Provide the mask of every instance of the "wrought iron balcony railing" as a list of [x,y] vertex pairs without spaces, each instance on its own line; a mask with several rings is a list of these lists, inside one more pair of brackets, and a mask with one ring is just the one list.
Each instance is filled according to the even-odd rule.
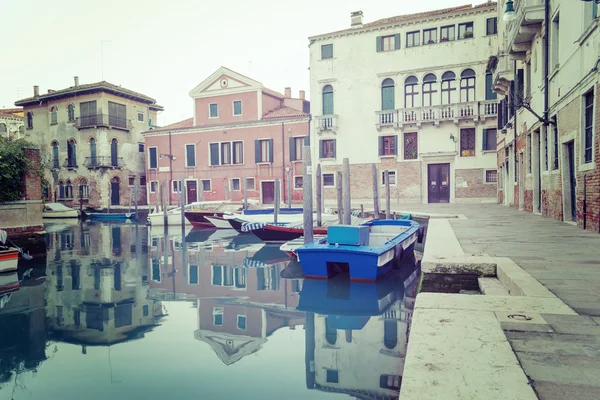
[[132,124],[131,119],[116,116],[108,114],[96,114],[98,115],[81,116],[76,118],[75,125],[78,129],[92,128],[97,127],[108,127],[117,129],[128,130],[132,129]]
[[102,156],[97,156],[95,157],[86,157],[84,163],[85,167],[90,169],[101,168],[124,168],[124,161],[122,157]]

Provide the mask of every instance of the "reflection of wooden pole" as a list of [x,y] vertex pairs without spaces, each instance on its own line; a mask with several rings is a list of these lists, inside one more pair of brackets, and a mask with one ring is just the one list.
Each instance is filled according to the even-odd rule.
[[338,216],[338,220],[339,224],[343,224],[344,222],[343,218],[344,210],[343,200],[342,179],[342,174],[339,170],[336,173],[336,185]]
[[287,179],[288,183],[287,187],[288,201],[288,208],[292,208],[292,184],[293,186],[292,177],[292,172],[290,167],[289,170],[287,172]]
[[350,225],[351,221],[351,198],[350,181],[351,183],[350,174],[349,158],[343,158],[343,188],[344,216],[343,221],[345,225]]
[[377,168],[375,163],[373,163],[372,166],[372,178],[373,190],[374,212],[374,218],[376,219],[380,219],[379,194],[378,175]]
[[312,170],[310,146],[305,144],[303,147],[303,199],[304,233],[304,243],[306,244],[313,241],[313,215],[312,192]]
[[247,179],[245,175],[243,178],[244,181],[243,184],[244,197],[244,201],[243,206],[244,210],[248,209],[248,196]]
[[275,178],[274,185],[274,223],[276,224],[278,223],[278,219],[280,208],[280,182],[279,178]]
[[389,170],[385,170],[384,172],[384,176],[386,193],[386,219],[391,219],[391,210],[390,191]]
[[185,220],[186,218],[184,212],[185,214],[185,207],[186,203],[185,194],[183,191],[184,174],[181,174],[181,179],[179,183],[180,194],[181,202],[181,219],[182,227],[185,226]]
[[322,176],[321,165],[317,163],[316,180],[316,199],[317,221],[317,226],[322,226],[322,189]]
[[138,219],[138,205],[139,185],[139,175],[136,175],[134,183],[134,203],[135,209],[136,219]]
[[[155,194],[154,192],[155,197],[156,207],[156,213],[158,213],[160,212],[159,195],[159,186],[158,181],[156,181],[155,190]],[[150,182],[150,190],[152,187],[152,182]]]
[[110,209],[112,198],[112,184],[109,180],[109,194],[107,212],[110,213]]
[[167,206],[166,208],[167,200],[167,194],[166,181],[163,181],[161,185],[162,199],[164,221],[164,223],[165,228],[168,227],[168,223]]

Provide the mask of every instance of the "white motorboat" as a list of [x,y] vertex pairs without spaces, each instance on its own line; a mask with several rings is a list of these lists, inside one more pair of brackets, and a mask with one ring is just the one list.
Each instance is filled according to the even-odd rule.
[[[217,201],[202,201],[189,204],[184,207],[184,214],[198,211],[203,212],[208,210],[212,213],[213,210],[220,209],[229,209],[233,210],[239,208],[243,205],[243,202],[236,202],[219,200]],[[167,216],[168,226],[177,225],[181,226],[181,206],[167,211]],[[164,212],[156,210],[148,215],[148,221],[150,225],[157,226],[164,226]],[[195,226],[194,221],[189,221],[187,214],[184,220],[186,225],[191,224]],[[226,228],[231,228],[228,222]],[[249,201],[249,204],[253,204],[253,201]],[[229,205],[233,205],[230,207],[226,207]]]
[[79,218],[79,211],[75,209],[66,206],[60,203],[44,203],[42,215],[44,219],[54,219],[75,218]]

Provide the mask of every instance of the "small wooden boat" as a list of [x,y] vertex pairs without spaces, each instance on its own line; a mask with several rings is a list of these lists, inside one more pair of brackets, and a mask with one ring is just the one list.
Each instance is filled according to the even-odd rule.
[[[207,219],[207,217],[222,217],[225,213],[232,212],[238,212],[243,209],[245,203],[237,201],[220,201],[216,202],[207,202],[184,212],[186,218],[194,227],[217,228],[222,228],[217,226]],[[231,225],[227,224],[225,229],[231,229]],[[253,205],[248,205],[251,207],[256,207]],[[224,228],[226,224],[222,224]]]
[[88,214],[88,217],[92,220],[105,220],[122,221],[131,219],[135,219],[136,215],[135,213],[104,213],[97,212]]
[[17,270],[19,254],[19,249],[16,248],[0,246],[0,273],[8,272]]
[[43,207],[42,216],[45,219],[54,219],[75,218],[75,219],[79,217],[79,211],[75,209],[66,206],[60,203],[45,203]]
[[417,222],[410,220],[374,220],[359,226],[338,225],[329,227],[327,237],[297,248],[296,252],[306,277],[328,279],[340,273],[348,273],[351,280],[366,281],[375,281],[389,274],[393,269],[401,264],[403,259],[407,259],[414,255],[414,247],[416,240],[422,240],[422,228]]

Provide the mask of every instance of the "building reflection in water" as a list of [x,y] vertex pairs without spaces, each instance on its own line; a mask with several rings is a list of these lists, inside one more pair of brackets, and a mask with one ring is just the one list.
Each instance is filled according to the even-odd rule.
[[291,260],[275,245],[265,245],[253,235],[244,234],[238,235],[234,230],[194,230],[184,235],[179,231],[174,233],[170,231],[159,230],[150,233],[149,268],[151,294],[153,298],[190,301],[198,310],[198,328],[194,333],[195,338],[210,345],[220,360],[228,366],[257,351],[267,342],[269,336],[282,327],[293,329],[304,324],[304,314],[295,310],[301,285],[300,280],[284,280],[279,276]]
[[46,303],[49,339],[80,344],[84,353],[87,345],[110,345],[124,341],[143,337],[143,333],[155,327],[163,314],[161,302],[148,298],[147,252],[147,228],[134,224],[106,223],[85,223],[81,224],[47,226],[48,253],[53,255],[47,263]]

